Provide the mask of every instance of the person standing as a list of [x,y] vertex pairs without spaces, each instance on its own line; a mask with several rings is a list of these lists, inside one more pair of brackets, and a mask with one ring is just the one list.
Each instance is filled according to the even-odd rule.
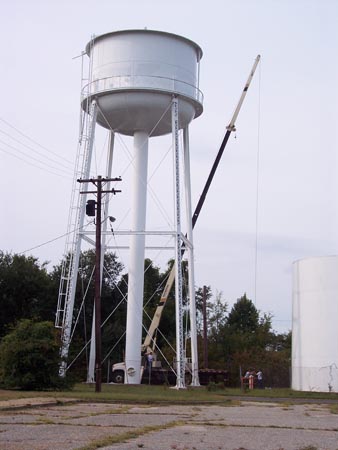
[[147,355],[147,364],[150,371],[151,369],[153,360],[153,356],[152,352],[149,352]]
[[263,389],[263,374],[261,370],[259,369],[257,373],[256,374],[257,378],[258,386],[259,389]]
[[249,378],[250,372],[251,371],[247,370],[244,376],[244,377],[241,378],[241,386],[243,390],[246,390],[249,386]]

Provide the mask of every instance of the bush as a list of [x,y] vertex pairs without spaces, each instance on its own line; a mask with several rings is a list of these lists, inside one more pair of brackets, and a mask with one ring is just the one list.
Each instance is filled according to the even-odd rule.
[[32,320],[24,319],[15,326],[10,333],[3,338],[0,345],[0,381],[5,388],[19,388],[29,390],[57,389],[66,388],[70,384],[69,380],[61,379],[58,374],[59,364],[59,347],[56,330],[51,322],[35,322]]

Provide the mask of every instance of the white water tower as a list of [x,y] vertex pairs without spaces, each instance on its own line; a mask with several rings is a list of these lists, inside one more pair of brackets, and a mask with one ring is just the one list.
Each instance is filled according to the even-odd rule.
[[326,256],[322,257],[313,257],[305,258],[295,262],[293,266],[293,305],[292,328],[292,388],[301,391],[338,392],[338,329],[337,325],[338,309],[338,256]]
[[202,113],[202,95],[198,88],[199,64],[202,52],[199,46],[191,41],[179,36],[162,32],[146,30],[129,30],[109,33],[96,37],[90,41],[86,47],[86,52],[91,59],[92,65],[92,81],[88,87],[88,92],[82,106],[87,109],[92,100],[96,100],[99,107],[97,122],[104,127],[119,133],[132,136],[140,132],[153,136],[159,136],[172,132],[172,124],[170,106],[173,94],[179,97],[179,128],[185,128],[191,121]]
[[[90,59],[90,81],[83,91],[82,107],[90,119],[84,145],[85,149],[78,159],[81,170],[77,171],[76,178],[88,178],[90,168],[96,123],[109,130],[111,135],[109,153],[113,153],[115,132],[133,137],[133,163],[131,211],[132,215],[130,235],[128,277],[128,298],[125,359],[128,383],[136,384],[140,382],[143,295],[146,226],[148,147],[150,137],[172,133],[173,141],[175,184],[175,229],[170,231],[175,238],[176,288],[176,330],[178,370],[177,381],[178,388],[184,386],[182,328],[181,247],[186,232],[191,290],[189,294],[193,316],[195,311],[192,228],[191,223],[192,211],[191,207],[188,127],[190,122],[202,113],[202,94],[199,88],[199,65],[202,54],[201,48],[190,40],[174,34],[146,29],[142,30],[127,30],[108,33],[93,38],[86,47],[86,53]],[[76,231],[76,235],[64,253],[70,252],[72,256],[69,273],[64,273],[61,281],[58,310],[63,322],[63,357],[67,358],[70,338],[78,263],[83,235]],[[78,199],[75,218],[68,222],[77,230],[82,229],[84,221],[85,195]],[[181,228],[181,208],[180,173],[184,178],[186,204],[185,208],[187,227],[183,234]],[[195,325],[192,322],[192,362],[197,372],[197,341]],[[184,170],[180,168],[180,153],[178,133],[181,128],[184,134]],[[107,176],[111,174],[112,162],[110,158]]]

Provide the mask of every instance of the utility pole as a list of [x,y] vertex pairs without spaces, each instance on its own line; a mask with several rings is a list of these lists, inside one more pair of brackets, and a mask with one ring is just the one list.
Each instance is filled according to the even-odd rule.
[[101,364],[102,359],[101,354],[101,276],[100,278],[101,270],[101,230],[102,220],[101,216],[102,202],[102,193],[111,193],[115,194],[122,191],[113,189],[105,191],[102,189],[104,184],[111,181],[121,181],[121,178],[103,178],[99,175],[98,178],[84,179],[78,179],[78,183],[93,183],[97,189],[96,191],[80,191],[80,194],[96,194],[97,198],[96,202],[93,200],[88,200],[86,207],[86,214],[90,216],[95,216],[95,204],[96,206],[96,231],[95,254],[95,299],[94,303],[95,311],[95,392],[101,392],[101,379],[102,381]]
[[207,329],[207,313],[206,309],[207,297],[207,289],[205,285],[203,287],[203,298],[202,296],[203,302],[203,346],[204,364],[204,368],[207,369],[208,367],[208,350]]

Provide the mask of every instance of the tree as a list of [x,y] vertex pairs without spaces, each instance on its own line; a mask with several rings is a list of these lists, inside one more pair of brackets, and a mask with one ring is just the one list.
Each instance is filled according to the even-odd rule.
[[155,266],[152,260],[146,258],[144,262],[144,306],[143,323],[147,324],[152,317],[154,310],[156,307],[160,298],[162,292],[161,287],[161,283],[163,280],[163,276],[161,276],[159,267]]
[[257,310],[252,301],[247,298],[245,293],[241,298],[239,298],[232,308],[229,314],[227,322],[228,325],[233,332],[242,333],[242,334],[246,333],[255,332],[259,325],[259,314]]
[[53,323],[45,321],[41,322],[35,322],[29,319],[22,319],[2,340],[0,346],[0,382],[7,388],[18,388],[30,390],[37,390],[62,387],[65,387],[66,381],[58,377],[59,361],[59,345],[56,332]]
[[[71,363],[81,351],[83,356],[78,359],[72,370],[72,374],[76,372],[78,377],[83,379],[86,373],[90,346],[88,345],[91,335],[94,307],[94,299],[95,289],[94,284],[95,250],[90,249],[80,253],[75,299],[74,304],[73,322],[71,326],[76,327],[70,348],[68,362]],[[104,256],[101,296],[101,312],[102,322],[106,322],[102,329],[102,354],[106,356],[114,344],[119,340],[125,329],[125,319],[126,313],[125,302],[123,302],[123,281],[121,275],[123,269],[123,265],[118,259],[115,253],[110,252],[106,252]],[[63,260],[58,265],[54,266],[50,275],[54,288],[53,304],[55,313],[60,281]],[[122,357],[123,345],[121,340],[114,352],[118,360]],[[117,307],[121,302],[121,306]],[[116,310],[114,314],[111,313]]]
[[31,256],[27,257],[23,255],[11,254],[0,251],[0,300],[1,304],[0,315],[0,338],[6,334],[12,325],[21,319],[34,317],[39,320],[53,320],[55,313],[56,295],[53,289],[53,284],[46,269],[47,263],[39,264],[38,259]]
[[244,294],[233,306],[228,317],[226,326],[222,331],[224,356],[230,376],[230,383],[234,385],[239,385],[240,381],[239,374],[242,367],[242,372],[248,369],[261,369],[264,374],[264,378],[267,385],[285,387],[289,386],[289,336],[285,335],[276,336],[271,328],[272,314],[264,314],[261,316],[252,301]]
[[[196,308],[197,330],[198,334],[203,332],[203,304],[204,288],[197,288],[196,293],[195,291]],[[210,312],[213,306],[213,304],[210,300],[212,297],[212,293],[211,286],[205,286],[206,302],[206,310],[207,322],[210,315]]]
[[259,316],[259,312],[250,299],[249,300],[245,293],[233,306],[227,320],[227,326],[224,335],[224,339],[226,343],[226,353],[235,354],[233,353],[253,351],[254,348],[256,352],[259,348],[264,350],[271,340],[271,315],[265,313],[262,318]]
[[224,328],[226,327],[227,315],[227,303],[222,300],[222,292],[216,292],[215,301],[207,303],[207,324],[208,346],[208,357],[209,367],[218,368],[224,368],[224,363],[225,359],[224,354]]
[[222,292],[217,292],[216,295],[215,302],[210,304],[208,319],[208,333],[210,337],[218,341],[218,338],[225,326],[227,321],[227,316],[226,316],[228,304],[222,300]]

